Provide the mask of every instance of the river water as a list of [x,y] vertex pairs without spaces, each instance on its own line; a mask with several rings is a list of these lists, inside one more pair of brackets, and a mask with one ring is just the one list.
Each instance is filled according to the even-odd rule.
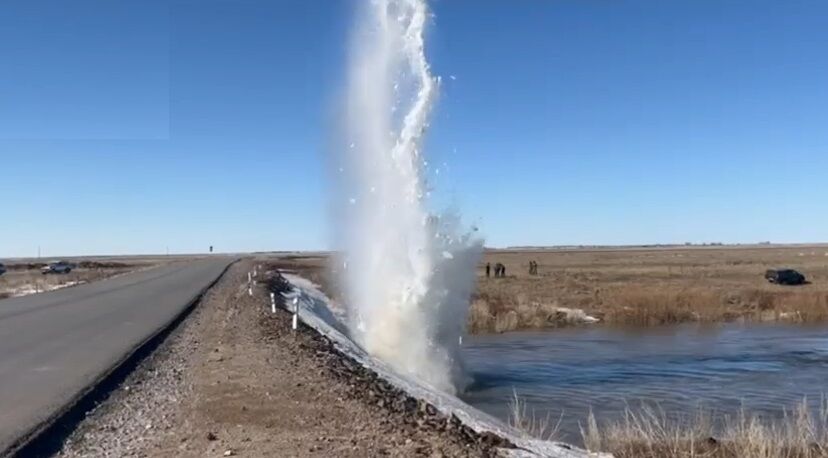
[[466,340],[464,351],[467,367],[475,381],[461,397],[471,405],[502,419],[508,418],[508,404],[515,391],[539,417],[551,416],[553,424],[560,420],[559,439],[580,443],[580,428],[591,408],[599,422],[620,418],[626,406],[634,408],[643,402],[656,403],[666,412],[692,414],[702,406],[720,414],[736,414],[743,405],[748,412],[781,417],[783,408],[791,408],[806,396],[815,406],[828,390],[828,327],[769,324],[739,324],[701,325],[700,324],[642,328],[596,327],[478,336]]

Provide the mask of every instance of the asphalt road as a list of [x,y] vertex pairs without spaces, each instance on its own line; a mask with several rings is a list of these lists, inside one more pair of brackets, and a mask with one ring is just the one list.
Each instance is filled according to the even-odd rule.
[[217,279],[232,260],[227,257],[176,263],[72,288],[0,301],[0,457],[21,437],[58,412],[144,341],[170,322],[210,284]]

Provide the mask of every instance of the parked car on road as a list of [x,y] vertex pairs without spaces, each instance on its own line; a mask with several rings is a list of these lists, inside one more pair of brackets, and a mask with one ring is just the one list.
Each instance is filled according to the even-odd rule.
[[765,277],[769,282],[784,285],[801,285],[807,283],[804,275],[797,271],[792,269],[771,269],[766,271]]
[[1,276],[8,271],[4,265],[4,264],[0,263],[0,276]]
[[53,261],[46,266],[41,269],[41,273],[44,275],[49,274],[69,274],[75,267],[75,265],[64,261]]

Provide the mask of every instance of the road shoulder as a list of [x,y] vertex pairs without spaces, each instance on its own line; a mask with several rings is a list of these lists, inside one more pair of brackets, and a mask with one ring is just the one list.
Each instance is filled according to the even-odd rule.
[[243,262],[235,264],[206,296],[198,308],[153,356],[147,359],[110,398],[89,416],[66,442],[60,456],[273,456],[319,457],[404,456],[489,456],[497,439],[478,437],[455,422],[438,418],[428,407],[407,401],[369,373],[340,358],[324,340],[307,329],[294,334],[289,328],[289,317],[281,311],[273,315],[264,307],[262,294],[249,298],[245,284],[249,263]]

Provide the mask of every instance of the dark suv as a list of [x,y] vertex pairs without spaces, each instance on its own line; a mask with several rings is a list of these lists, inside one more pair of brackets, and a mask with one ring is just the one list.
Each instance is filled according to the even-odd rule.
[[801,285],[806,283],[805,276],[797,271],[792,269],[772,269],[765,272],[765,277],[769,282],[784,285]]

